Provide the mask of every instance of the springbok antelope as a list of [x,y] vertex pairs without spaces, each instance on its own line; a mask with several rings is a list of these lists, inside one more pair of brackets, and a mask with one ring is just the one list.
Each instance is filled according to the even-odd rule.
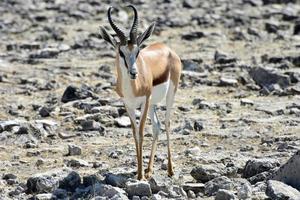
[[[120,41],[118,41],[106,31],[105,27],[100,27],[100,34],[102,38],[114,47],[116,54],[115,64],[117,71],[117,80],[116,91],[123,101],[129,116],[133,133],[136,149],[138,169],[137,170],[138,180],[145,179],[143,172],[143,143],[144,135],[143,133],[148,111],[149,109],[150,118],[152,123],[153,135],[152,147],[148,167],[146,170],[146,178],[151,178],[153,171],[153,164],[155,153],[157,146],[158,137],[161,127],[156,111],[156,105],[166,97],[166,105],[165,126],[167,138],[168,160],[168,176],[174,175],[173,166],[171,156],[170,133],[170,116],[175,94],[177,90],[181,73],[181,60],[175,52],[162,43],[155,43],[150,45],[145,48],[141,49],[141,44],[150,37],[156,24],[152,23],[141,35],[137,36],[138,20],[138,16],[136,8],[132,5],[126,7],[132,8],[134,15],[133,23],[129,33],[129,37],[112,21],[111,14],[113,7],[108,8],[108,20]],[[141,114],[139,123],[136,122],[135,110],[141,107]]]

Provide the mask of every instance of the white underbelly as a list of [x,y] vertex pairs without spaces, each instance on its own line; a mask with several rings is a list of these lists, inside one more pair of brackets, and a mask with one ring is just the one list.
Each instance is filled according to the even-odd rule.
[[145,102],[146,98],[146,96],[141,96],[143,97],[128,97],[130,98],[126,97],[122,98],[122,99],[124,103],[128,108],[135,109],[140,108],[143,103]]
[[169,86],[170,84],[170,80],[169,80],[165,82],[160,84],[153,87],[151,100],[151,104],[156,104],[162,101],[165,97],[168,91]]

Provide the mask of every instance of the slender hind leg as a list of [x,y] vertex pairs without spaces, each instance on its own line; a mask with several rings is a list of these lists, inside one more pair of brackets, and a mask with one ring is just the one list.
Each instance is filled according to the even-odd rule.
[[149,114],[151,119],[152,127],[153,136],[152,145],[150,156],[149,160],[148,167],[146,170],[146,174],[145,176],[146,178],[150,178],[151,177],[153,172],[153,168],[154,158],[157,147],[158,137],[161,125],[160,124],[156,111],[156,105],[151,105],[150,108],[150,112]]
[[172,159],[171,152],[170,135],[170,120],[173,103],[174,102],[175,92],[175,87],[171,80],[167,95],[166,100],[166,109],[165,124],[167,140],[168,156],[168,176],[172,176],[174,175]]

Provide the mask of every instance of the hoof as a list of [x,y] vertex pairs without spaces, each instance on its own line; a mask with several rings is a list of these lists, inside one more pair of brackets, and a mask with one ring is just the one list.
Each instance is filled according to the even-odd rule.
[[152,176],[152,170],[148,169],[146,169],[145,172],[145,178],[149,180]]
[[145,177],[148,181],[152,176],[152,172],[148,172],[145,174]]
[[171,177],[175,174],[174,173],[172,170],[172,172],[168,172],[168,176]]
[[138,176],[138,178],[137,179],[141,181],[145,181],[148,180],[144,177],[146,176]]
[[174,173],[173,167],[169,167],[168,170],[168,176],[171,177],[175,174]]

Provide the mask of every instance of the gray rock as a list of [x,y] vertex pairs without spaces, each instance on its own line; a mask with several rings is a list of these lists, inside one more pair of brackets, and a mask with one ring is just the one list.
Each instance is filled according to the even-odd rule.
[[105,197],[100,196],[96,196],[90,199],[93,200],[107,200],[107,198]]
[[300,190],[300,172],[299,168],[300,164],[300,150],[299,150],[283,165],[272,175],[271,179],[277,180],[285,183],[299,190]]
[[201,66],[200,68],[199,62],[203,62],[201,61],[196,60],[196,61],[188,59],[184,59],[182,60],[183,70],[187,71],[198,72],[204,72],[204,70]]
[[269,21],[271,22],[266,22],[265,24],[265,28],[268,33],[277,33],[277,32],[279,29],[279,25],[277,21]]
[[232,190],[234,186],[233,182],[228,178],[224,176],[222,176],[213,179],[206,183],[205,184],[205,195],[210,196],[215,195],[219,189],[221,189]]
[[251,199],[252,193],[252,188],[251,184],[247,181],[245,180],[240,186],[237,191],[237,195],[238,199],[244,200],[245,199]]
[[42,153],[40,151],[36,150],[29,150],[31,151],[27,151],[26,154],[27,157],[36,157],[40,155]]
[[162,200],[163,199],[161,195],[159,194],[154,194],[151,198],[151,200]]
[[189,199],[195,199],[196,197],[196,195],[193,191],[189,190],[188,189],[187,195]]
[[29,57],[34,59],[37,58],[53,58],[57,56],[61,51],[59,49],[55,48],[45,48],[43,49],[38,51],[38,52],[30,54],[30,56]]
[[84,122],[85,121],[90,121],[92,120],[97,121],[102,119],[99,119],[103,116],[99,113],[95,113],[93,114],[88,114],[75,118],[74,121],[75,123],[80,124]]
[[182,4],[184,6],[182,7],[189,8],[197,8],[199,6],[199,2],[191,0],[184,0]]
[[81,99],[85,99],[89,97],[94,97],[94,95],[90,88],[87,86],[84,85],[80,88],[73,86],[68,86],[64,92],[61,100],[64,104],[65,103],[72,101]]
[[101,177],[97,174],[93,174],[91,175],[83,176],[83,181],[82,181],[84,186],[88,187],[89,186],[93,185],[97,183],[102,183],[103,181],[102,182],[102,177]]
[[18,183],[19,183],[17,179],[7,179],[6,181],[8,185],[14,185]]
[[259,32],[260,31],[254,28],[250,27],[247,29],[247,33],[250,35],[251,35],[261,38],[261,33]]
[[184,183],[182,186],[182,187],[186,192],[191,191],[192,191],[197,194],[197,193],[201,192],[199,193],[204,193],[204,188],[205,188],[203,183]]
[[174,185],[175,186],[170,187],[168,191],[169,194],[171,198],[176,198],[180,197],[186,199],[187,199],[187,194],[182,187]]
[[68,139],[76,137],[76,135],[74,134],[70,134],[59,132],[58,135],[61,139]]
[[185,105],[181,105],[177,107],[180,111],[184,112],[188,112],[191,111],[190,107]]
[[259,182],[254,185],[253,186],[252,192],[253,194],[258,193],[265,193],[267,187],[267,183],[265,182]]
[[217,107],[218,106],[214,103],[212,102],[202,101],[200,102],[196,105],[197,109],[208,109],[215,110]]
[[38,167],[42,166],[45,162],[45,160],[41,158],[40,158],[36,161],[35,165]]
[[149,183],[144,181],[137,181],[133,182],[129,181],[126,184],[126,192],[127,192],[129,197],[136,196],[141,196],[139,197],[146,196],[151,196],[152,194],[151,188]]
[[56,122],[52,120],[42,119],[44,120],[36,120],[29,123],[31,124],[29,124],[31,131],[30,129],[31,134],[38,138],[43,138],[52,136],[56,135],[56,131],[59,126],[60,125]]
[[[182,39],[190,41],[197,40],[206,36],[203,32],[199,31],[195,31],[193,32],[192,32],[182,35]],[[184,66],[184,63],[183,64]]]
[[200,131],[204,129],[204,125],[202,120],[197,119],[197,120],[194,121],[194,123],[193,127],[195,131]]
[[18,126],[22,126],[20,125],[24,122],[23,121],[17,120],[9,120],[5,121],[0,121],[0,132],[5,131],[11,131],[12,127]]
[[92,107],[90,111],[90,113],[97,113],[101,112],[99,113],[104,114],[108,116],[112,116],[114,118],[119,117],[118,108],[110,106],[101,106],[97,107]]
[[249,73],[252,78],[255,82],[257,84],[261,86],[262,87],[270,88],[270,85],[277,84],[281,85],[280,86],[280,87],[285,88],[289,86],[291,82],[289,76],[282,74],[276,71],[271,71],[271,70],[260,67],[256,67],[252,69],[251,69]]
[[17,179],[17,176],[11,173],[7,173],[9,174],[4,174],[2,178],[2,179],[6,180],[11,179]]
[[69,144],[68,147],[68,154],[66,155],[70,156],[81,155],[82,150],[80,146],[73,144]]
[[[25,187],[20,185],[19,184],[16,188],[8,193],[10,197],[14,197],[25,193],[26,191]],[[1,195],[1,191],[0,193]]]
[[139,200],[142,199],[138,196],[134,196],[130,199],[133,200]]
[[294,28],[294,32],[295,36],[297,33],[299,36],[300,32],[300,21],[298,20],[295,24]]
[[154,180],[153,176],[149,181],[148,179],[148,182],[150,185],[152,193],[157,193],[161,191],[167,192],[166,191],[168,190],[167,181],[166,183],[165,179],[158,177],[157,176]]
[[58,188],[59,184],[59,181],[54,178],[52,173],[51,175],[45,174],[47,175],[41,175],[43,176],[38,175],[35,177],[29,178],[27,181],[28,192],[31,193],[36,193],[51,192],[57,188]]
[[262,172],[269,171],[269,170],[274,168],[278,166],[279,166],[279,164],[278,160],[274,159],[262,158],[258,159],[251,159],[247,161],[242,174],[244,178],[248,178],[253,176]]
[[219,189],[217,193],[216,192],[215,200],[232,200],[237,199],[233,192],[228,190],[223,189]]
[[185,150],[184,154],[185,152],[185,155],[189,156],[194,157],[200,156],[201,152],[200,148],[197,146],[196,146],[192,148],[187,148],[189,149]]
[[190,173],[193,178],[199,182],[200,182],[204,183],[222,175],[222,171],[218,168],[214,166],[210,165],[200,165],[202,166],[198,166],[192,169],[191,173]]
[[237,59],[232,57],[230,57],[224,53],[218,52],[220,51],[215,51],[214,57],[215,63],[220,64],[224,64],[233,63],[237,61]]
[[110,186],[112,185],[107,185],[99,183],[94,184],[96,185],[89,186],[89,190],[88,193],[93,196],[97,196],[106,197],[109,199],[120,199],[120,200],[124,199],[124,200],[128,199],[128,198],[125,191],[123,189],[116,187]]
[[233,78],[221,77],[220,79],[219,86],[236,86],[238,85],[238,81],[237,80]]
[[100,101],[94,100],[89,99],[91,98],[86,98],[88,99],[78,100],[74,101],[73,103],[73,107],[75,107],[75,108],[84,110],[87,113],[92,113],[91,110],[93,108],[102,105],[98,102]]
[[81,178],[77,172],[73,171],[71,171],[68,175],[61,180],[60,180],[59,184],[59,188],[62,189],[64,189],[68,191],[72,191],[72,192],[79,186],[81,182]]
[[44,106],[39,109],[39,113],[41,117],[46,117],[50,116],[50,114],[52,110],[53,109],[51,109],[48,107]]
[[13,128],[14,130],[14,134],[21,135],[25,134],[29,134],[30,131],[28,126],[24,125],[25,126],[17,126]]
[[96,131],[103,132],[105,129],[100,123],[93,120],[86,120],[81,122],[82,131]]
[[55,190],[52,194],[58,199],[68,199],[69,198],[68,195],[68,191],[64,189],[59,188]]
[[50,193],[45,193],[43,194],[38,194],[34,196],[34,199],[39,200],[47,200],[56,199],[56,196]]
[[44,173],[38,174],[36,174],[30,177],[27,181],[27,192],[30,193],[47,193],[52,192],[56,189],[58,188],[62,188],[67,190],[72,191],[77,187],[80,185],[81,180],[79,174],[67,168],[63,168],[65,169],[57,169],[49,171]]
[[179,129],[182,130],[193,130],[194,128],[193,129],[193,124],[192,120],[186,119],[185,119],[183,123]]
[[80,167],[91,167],[91,163],[90,165],[87,161],[81,159],[75,158],[69,160],[65,160],[66,165],[69,167],[79,168]]
[[288,199],[291,200],[299,200],[300,198],[300,193],[298,190],[279,181],[274,180],[270,180],[267,182],[267,186],[266,193],[271,199],[276,200]]
[[283,115],[285,111],[284,112],[285,107],[284,109],[283,105],[273,103],[275,104],[271,105],[267,104],[260,105],[255,108],[255,110],[264,112],[268,114],[276,116],[279,115]]
[[130,175],[130,176],[122,174],[115,174],[109,173],[104,175],[105,177],[104,183],[105,181],[105,183],[116,187],[120,187],[122,188],[126,186],[126,181],[127,183],[128,178],[133,178],[133,174]]
[[115,121],[115,125],[118,127],[126,128],[131,126],[131,122],[129,117],[125,116],[121,116],[123,117],[116,118]]
[[253,176],[248,178],[248,180],[251,184],[255,184],[255,183],[267,180],[272,175],[271,171],[265,171],[263,172],[262,172]]
[[248,106],[246,105],[253,106],[254,104],[254,102],[252,100],[246,99],[241,99],[240,101],[240,105],[243,106]]

